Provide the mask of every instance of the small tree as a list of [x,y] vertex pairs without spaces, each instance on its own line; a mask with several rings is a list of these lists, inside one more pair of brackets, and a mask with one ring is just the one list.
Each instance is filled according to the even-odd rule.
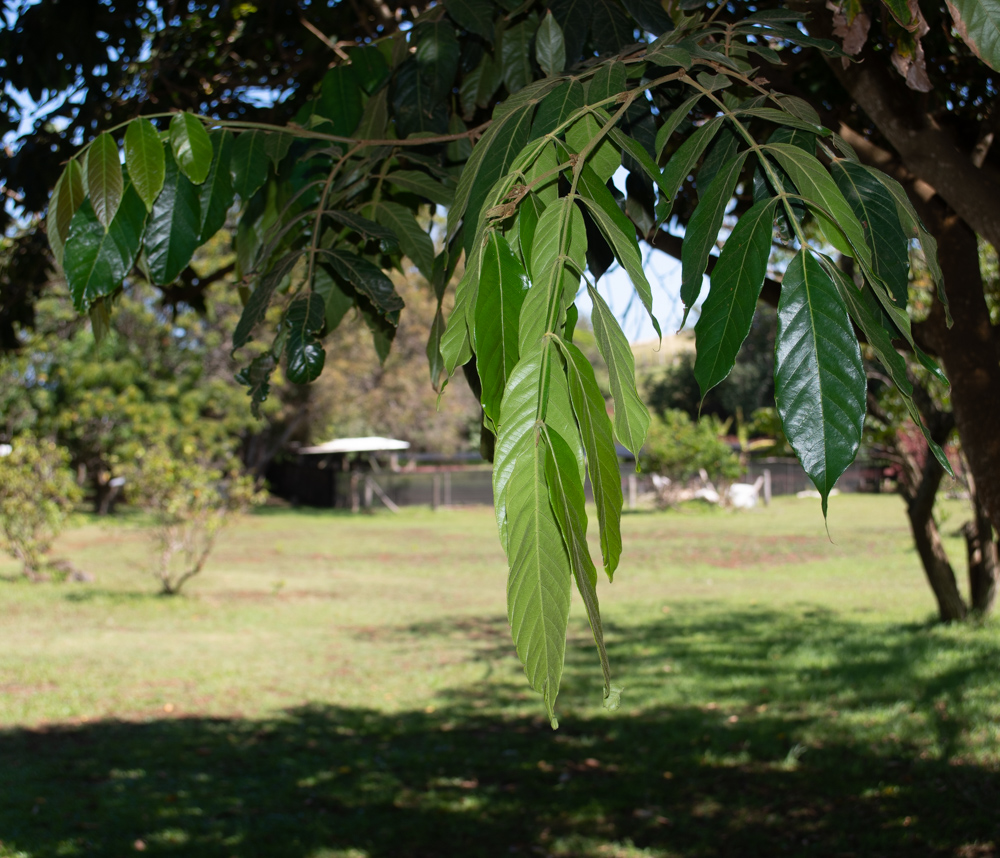
[[65,451],[49,440],[23,435],[14,438],[7,455],[0,455],[0,526],[6,551],[23,564],[24,575],[31,581],[44,580],[45,556],[75,503],[80,500],[80,492],[68,467],[68,457]]
[[128,470],[129,497],[134,504],[151,515],[154,521],[152,536],[158,555],[153,574],[161,586],[160,595],[177,595],[187,581],[201,572],[220,532],[234,514],[242,513],[263,500],[263,494],[255,490],[252,478],[239,472],[235,458],[220,459],[207,454],[194,438],[186,438],[175,451],[161,441],[142,449]]

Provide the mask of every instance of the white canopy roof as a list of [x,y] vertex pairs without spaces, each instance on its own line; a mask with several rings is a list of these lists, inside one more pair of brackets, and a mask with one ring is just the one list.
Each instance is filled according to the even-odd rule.
[[409,442],[400,440],[376,436],[334,439],[319,445],[302,448],[297,452],[304,454],[323,454],[390,451],[407,450],[410,446]]

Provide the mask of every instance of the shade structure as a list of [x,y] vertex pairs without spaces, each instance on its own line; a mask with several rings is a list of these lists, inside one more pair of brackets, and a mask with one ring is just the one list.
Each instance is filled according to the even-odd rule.
[[409,449],[410,443],[405,441],[377,436],[334,439],[322,444],[298,449],[298,453],[307,455],[367,452],[397,451]]

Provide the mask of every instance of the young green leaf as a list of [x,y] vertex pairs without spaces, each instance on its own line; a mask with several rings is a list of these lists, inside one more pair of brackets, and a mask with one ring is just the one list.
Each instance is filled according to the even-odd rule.
[[786,436],[821,496],[823,513],[826,517],[828,497],[837,480],[854,459],[860,443],[866,404],[866,380],[859,346],[844,303],[835,283],[809,250],[803,249],[793,258],[784,275],[778,309],[778,321],[775,351],[775,398]]
[[165,174],[165,158],[163,144],[155,128],[149,120],[138,116],[128,126],[125,136],[125,163],[137,192],[145,204],[148,211],[152,211],[153,204],[163,185]]
[[99,221],[89,200],[85,200],[73,216],[65,245],[63,264],[71,296],[78,312],[86,312],[94,301],[117,291],[135,262],[141,242],[146,218],[145,206],[130,182],[126,187],[115,217],[107,229]]
[[566,63],[565,45],[562,30],[554,18],[551,11],[547,11],[538,28],[535,39],[535,53],[537,61],[544,74],[551,76],[559,74],[564,70]]
[[150,275],[154,283],[161,285],[173,282],[190,261],[198,245],[201,231],[201,218],[199,198],[199,190],[181,170],[171,154],[167,153],[166,157],[164,186],[154,203],[145,240],[146,254]]
[[628,342],[608,305],[594,287],[587,287],[593,305],[592,322],[595,336],[600,351],[609,371],[611,392],[615,405],[614,421],[615,431],[619,441],[636,456],[644,442],[650,421],[649,412],[639,397],[636,389],[634,357]]
[[694,373],[703,397],[731,371],[740,348],[750,329],[756,305],[765,277],[771,244],[774,208],[778,200],[773,198],[756,203],[740,219],[727,239],[711,276],[710,292],[695,326],[697,349]]
[[209,135],[201,121],[187,113],[177,113],[171,120],[169,130],[174,157],[183,174],[195,184],[201,184],[207,177],[211,166],[213,149]]
[[829,165],[832,176],[863,226],[868,246],[872,248],[872,269],[886,285],[899,306],[905,309],[908,298],[908,239],[902,228],[893,197],[886,188],[862,165],[838,158]]
[[124,184],[118,147],[109,133],[105,132],[93,140],[87,155],[87,177],[86,186],[93,210],[99,222],[106,228],[110,225],[122,200]]
[[700,293],[703,276],[711,249],[715,246],[726,210],[731,200],[748,151],[744,151],[723,166],[703,194],[686,228],[682,251],[682,279],[680,294],[685,307],[684,319],[681,323],[682,328],[689,311]]
[[234,202],[234,192],[230,170],[233,142],[232,134],[226,130],[214,131],[210,136],[213,149],[212,164],[208,175],[199,189],[200,221],[199,242],[204,243],[221,229]]
[[601,549],[605,572],[611,581],[618,565],[622,549],[620,522],[623,501],[619,463],[613,435],[612,424],[591,363],[575,345],[561,340],[559,344],[566,359],[566,371],[573,410],[582,437],[598,520]]
[[634,225],[625,215],[604,183],[600,181],[588,164],[581,169],[578,187],[581,197],[614,252],[617,259],[627,273],[647,312],[658,335],[662,336],[658,322],[652,312],[652,290],[644,272],[641,254],[636,237]]
[[503,236],[496,231],[490,231],[482,257],[475,314],[475,335],[478,370],[482,387],[482,403],[485,414],[497,425],[500,421],[500,407],[507,380],[518,361],[518,329],[521,307],[530,284],[522,265]]
[[556,432],[547,427],[540,434],[548,449],[544,461],[546,482],[553,513],[562,536],[564,546],[577,587],[583,600],[599,655],[605,680],[605,698],[611,693],[611,676],[610,665],[605,645],[597,591],[597,572],[589,552],[587,540],[587,519],[583,481],[578,476],[572,451],[564,439]]
[[254,130],[241,132],[236,138],[233,150],[231,164],[235,190],[243,202],[247,202],[267,179],[269,162],[266,150],[266,136],[263,132]]
[[514,468],[506,489],[506,512],[510,537],[508,547],[509,575],[507,589],[508,618],[517,654],[523,665],[530,686],[542,695],[553,728],[557,726],[554,709],[564,664],[571,586],[569,562],[559,527],[553,514],[546,474],[547,445],[538,437],[538,429],[531,429],[520,443]]

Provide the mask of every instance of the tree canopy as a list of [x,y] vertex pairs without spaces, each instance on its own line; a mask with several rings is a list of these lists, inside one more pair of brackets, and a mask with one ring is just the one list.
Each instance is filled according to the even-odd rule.
[[[440,388],[463,366],[481,398],[485,434],[493,441],[496,520],[509,563],[508,616],[519,657],[552,718],[562,670],[572,581],[583,597],[603,666],[606,706],[619,702],[604,647],[584,497],[585,475],[594,489],[603,570],[612,579],[621,557],[621,495],[615,439],[638,455],[650,418],[637,393],[632,352],[598,285],[613,260],[627,272],[641,305],[653,312],[638,239],[669,248],[683,227],[681,296],[688,315],[711,268],[711,289],[697,319],[695,375],[703,395],[726,377],[750,328],[775,243],[789,259],[777,296],[775,395],[786,436],[822,495],[822,504],[860,445],[867,390],[859,337],[880,361],[917,425],[923,426],[898,344],[940,375],[913,333],[907,302],[909,244],[920,241],[945,305],[934,237],[902,184],[861,157],[858,149],[877,144],[850,128],[825,126],[817,110],[832,108],[820,91],[804,99],[768,82],[807,54],[835,70],[855,45],[818,38],[802,12],[761,3],[747,8],[684,2],[666,8],[651,0],[532,3],[455,0],[389,17],[374,4],[360,15],[290,3],[268,7],[279,27],[270,29],[251,5],[167,4],[132,22],[150,37],[136,41],[129,30],[104,30],[121,78],[88,81],[83,98],[115,107],[97,116],[81,109],[47,148],[58,161],[80,142],[55,185],[46,221],[49,239],[76,307],[100,324],[125,283],[137,275],[171,292],[199,245],[230,224],[243,312],[232,334],[234,352],[258,341],[239,376],[256,406],[267,399],[271,374],[280,363],[291,381],[309,382],[324,370],[326,337],[353,311],[364,321],[383,360],[391,346],[404,304],[386,270],[414,266],[431,284],[438,305],[427,350],[432,383]],[[573,341],[579,294],[591,299],[593,331],[609,375],[614,414],[609,417],[591,365]],[[295,17],[335,55],[322,74],[283,32]],[[958,3],[955,26],[992,62],[984,23]],[[921,28],[908,18],[895,45],[919,67]],[[65,86],[86,79],[94,59],[77,60],[67,45]],[[5,56],[24,57],[26,26],[5,32]],[[248,109],[252,86],[265,87],[273,117]],[[255,33],[254,70],[231,46]],[[446,227],[428,233],[426,216],[435,205],[447,208]],[[173,74],[190,84],[171,99],[157,95]],[[951,468],[930,434],[926,439],[943,469]],[[861,14],[845,3],[844,27]],[[209,58],[183,65],[201,46]],[[143,44],[164,66],[142,59]],[[198,67],[200,92],[187,77]]]

